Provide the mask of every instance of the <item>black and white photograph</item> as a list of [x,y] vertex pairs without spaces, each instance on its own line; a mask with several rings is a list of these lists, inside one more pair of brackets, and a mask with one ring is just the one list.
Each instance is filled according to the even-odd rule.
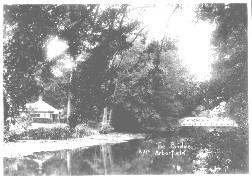
[[76,176],[129,175],[164,175],[209,174],[241,174],[245,176],[249,174],[249,161],[248,70],[248,51],[251,14],[251,1],[238,1],[223,2],[177,1],[148,1],[139,3],[127,2],[80,2],[73,4],[62,2],[51,2],[34,4],[24,3],[2,3],[3,52],[2,65],[3,78],[2,85],[2,108],[3,112],[2,141],[2,176]]

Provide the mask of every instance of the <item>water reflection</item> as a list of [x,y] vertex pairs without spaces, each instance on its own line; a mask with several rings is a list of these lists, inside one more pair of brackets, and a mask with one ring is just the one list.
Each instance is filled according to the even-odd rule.
[[95,146],[87,149],[65,150],[50,152],[40,152],[20,158],[4,158],[4,175],[37,175],[41,176],[75,175],[96,175],[119,174],[179,174],[202,173],[248,173],[246,159],[247,161],[248,152],[246,147],[238,146],[229,141],[224,142],[219,133],[212,132],[206,135],[201,134],[197,134],[198,137],[186,136],[174,136],[162,138],[151,137],[141,140],[132,140],[128,142],[118,144],[110,145]]

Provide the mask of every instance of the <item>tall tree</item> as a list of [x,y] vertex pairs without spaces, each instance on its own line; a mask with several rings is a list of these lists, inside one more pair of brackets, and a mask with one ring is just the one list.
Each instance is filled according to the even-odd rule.
[[113,6],[109,7],[97,14],[95,23],[92,29],[92,39],[89,44],[91,44],[88,50],[89,56],[83,62],[79,63],[73,75],[72,92],[74,101],[75,113],[82,118],[88,117],[96,111],[98,112],[102,110],[104,111],[103,117],[104,121],[107,121],[108,110],[111,96],[115,91],[114,85],[118,64],[115,63],[119,58],[124,50],[128,49],[132,45],[126,38],[138,27],[138,22],[134,21],[132,22],[126,21],[128,11],[127,9],[128,5],[122,5],[120,6]]
[[42,69],[42,75],[48,76],[48,64],[45,60],[45,54],[43,49],[46,36],[48,35],[55,26],[54,21],[50,17],[49,13],[45,10],[46,6],[38,5],[5,5],[4,8],[4,74],[4,87],[6,94],[7,100],[10,106],[10,115],[16,115],[18,111],[32,95],[37,94],[41,89],[37,82],[35,73],[38,69]]
[[217,48],[215,48],[217,59],[213,66],[213,74],[212,85],[210,85],[210,94],[214,98],[218,97],[219,101],[227,100],[233,96],[237,94],[242,93],[247,96],[248,82],[248,72],[247,59],[248,55],[247,40],[247,23],[248,17],[247,4],[239,3],[241,4],[202,4],[198,6],[198,15],[201,19],[210,21],[211,23],[215,23],[217,27],[213,34],[212,44]]
[[88,22],[90,22],[95,5],[84,5],[80,6],[62,5],[5,5],[4,8],[4,57],[4,87],[8,101],[10,105],[10,110],[13,115],[17,114],[19,109],[34,95],[38,95],[38,93],[42,93],[45,88],[51,83],[52,75],[52,67],[55,63],[57,59],[48,59],[46,52],[46,46],[51,36],[59,36],[68,42],[70,56],[75,60],[77,56],[81,53],[83,45],[83,36],[88,36],[89,29]]
[[[91,54],[88,58],[81,57],[83,62],[77,67],[80,71],[76,72],[74,68],[71,77],[76,79],[82,70],[87,70],[79,78],[91,77],[91,83],[84,84],[80,80],[77,85],[73,79],[70,85],[71,89],[69,88],[76,100],[74,105],[77,111],[80,115],[84,107],[78,106],[81,98],[76,90],[84,90],[75,86],[84,85],[91,90],[95,94],[103,96],[103,99],[99,99],[98,101],[108,101],[108,92],[112,89],[115,70],[114,61],[116,56],[131,45],[127,40],[128,35],[132,33],[137,27],[136,21],[127,21],[128,5],[117,5],[107,6],[105,9],[99,10],[99,5],[9,5],[4,7],[4,19],[6,36],[4,46],[4,87],[10,103],[11,111],[16,114],[21,106],[23,106],[27,100],[39,90],[43,90],[41,84],[49,84],[52,77],[52,73],[51,66],[55,63],[53,59],[48,60],[44,49],[50,36],[58,36],[68,42],[68,53],[74,62],[83,52]],[[83,110],[90,110],[88,106]],[[91,99],[89,104],[94,104]],[[88,70],[84,68],[87,64]],[[104,106],[104,102],[99,103]],[[97,91],[97,88],[103,88]],[[85,85],[92,85],[88,87]]]
[[[176,46],[171,40],[164,40],[163,47],[158,60],[157,58],[157,51],[160,47],[160,43],[156,41],[145,45],[140,43],[140,41],[135,42],[133,47],[131,49],[124,53],[125,61],[123,61],[119,69],[117,87],[117,92],[115,96],[114,105],[119,106],[133,115],[143,127],[156,127],[165,126],[164,122],[168,127],[172,119],[179,118],[184,111],[184,103],[178,94],[183,95],[183,91],[187,88],[188,73],[182,64],[179,58],[178,58]],[[120,121],[126,125],[127,121]],[[125,119],[129,122],[132,119]],[[157,66],[157,59],[159,63]]]
[[[92,43],[92,32],[94,27],[94,23],[96,19],[96,15],[99,7],[99,5],[61,5],[63,6],[56,7],[55,11],[56,13],[58,8],[59,9],[64,12],[67,13],[61,17],[58,22],[60,27],[59,30],[59,36],[67,41],[69,48],[68,47],[68,52],[74,63],[76,63],[77,58],[83,51],[87,50],[87,47],[83,44],[88,43],[88,44]],[[71,95],[71,91],[70,86],[71,86],[71,82],[74,72],[75,69],[72,69],[71,78],[70,76],[69,82],[69,86],[67,94],[68,101],[67,102],[67,118],[71,117],[70,116],[72,111]],[[96,12],[95,10],[96,7]]]
[[203,4],[199,5],[198,10],[199,17],[204,20],[208,20],[218,26],[214,32],[212,42],[216,48],[217,59],[213,66],[213,78],[210,82],[208,93],[208,98],[212,100],[215,106],[223,101],[227,102],[227,114],[238,123],[240,131],[243,131],[247,139],[248,129],[248,80],[248,36],[247,32],[248,16],[247,4],[243,3],[235,4]]

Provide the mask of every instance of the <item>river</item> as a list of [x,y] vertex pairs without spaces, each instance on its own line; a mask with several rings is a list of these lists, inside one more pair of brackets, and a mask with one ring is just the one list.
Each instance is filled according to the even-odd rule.
[[4,157],[4,176],[71,176],[94,175],[125,175],[130,174],[137,175],[160,174],[184,174],[207,173],[248,173],[248,146],[243,144],[241,140],[236,138],[236,133],[202,132],[190,131],[190,135],[183,133],[170,135],[149,135],[143,139],[134,139],[115,144],[105,144],[93,146],[87,148],[65,149],[54,151],[48,151],[34,152],[33,154],[20,157],[16,157],[12,158]]

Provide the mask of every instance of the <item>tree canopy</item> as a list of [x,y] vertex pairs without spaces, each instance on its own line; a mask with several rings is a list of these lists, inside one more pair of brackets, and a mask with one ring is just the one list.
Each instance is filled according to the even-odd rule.
[[[179,56],[176,41],[165,35],[161,42],[156,40],[146,43],[147,32],[142,29],[146,28],[139,22],[137,17],[130,17],[130,11],[135,8],[128,4],[112,5],[87,4],[85,5],[4,5],[4,90],[5,102],[8,106],[9,115],[17,115],[19,110],[28,101],[33,101],[38,94],[44,94],[44,99],[56,107],[65,109],[71,92],[71,103],[73,110],[72,119],[74,123],[90,120],[100,120],[102,114],[104,119],[113,117],[113,111],[119,110],[128,113],[136,119],[138,123],[144,126],[169,126],[173,120],[186,116],[190,116],[197,106],[202,105],[209,109],[214,107],[223,101],[238,101],[247,100],[247,8],[246,4],[199,4],[197,10],[199,20],[206,20],[217,25],[213,34],[212,43],[215,47],[216,59],[212,66],[212,80],[204,82],[193,82],[193,77],[183,63]],[[55,37],[65,41],[68,47],[64,55],[48,58],[46,45]],[[53,73],[53,68],[59,65],[59,61],[67,58],[75,64],[72,70],[63,70],[63,75],[57,78]]]
[[229,117],[233,118],[238,124],[243,131],[248,131],[248,55],[248,16],[247,4],[243,3],[235,4],[202,4],[198,6],[198,15],[201,19],[216,23],[217,27],[213,34],[212,43],[215,47],[216,55],[217,58],[215,62],[212,66],[213,70],[213,76],[209,84],[206,97],[212,104],[211,107],[216,106],[222,102],[227,102],[227,107],[226,111]]
[[239,4],[203,4],[199,5],[198,10],[198,15],[201,19],[210,21],[212,23],[216,23],[217,27],[213,34],[212,43],[215,47],[217,61],[212,65],[213,70],[213,74],[212,83],[209,90],[213,98],[219,97],[219,100],[223,100],[227,101],[229,99],[233,96],[240,93],[247,95],[248,83],[248,66],[247,62],[248,58],[247,33],[247,4]]

